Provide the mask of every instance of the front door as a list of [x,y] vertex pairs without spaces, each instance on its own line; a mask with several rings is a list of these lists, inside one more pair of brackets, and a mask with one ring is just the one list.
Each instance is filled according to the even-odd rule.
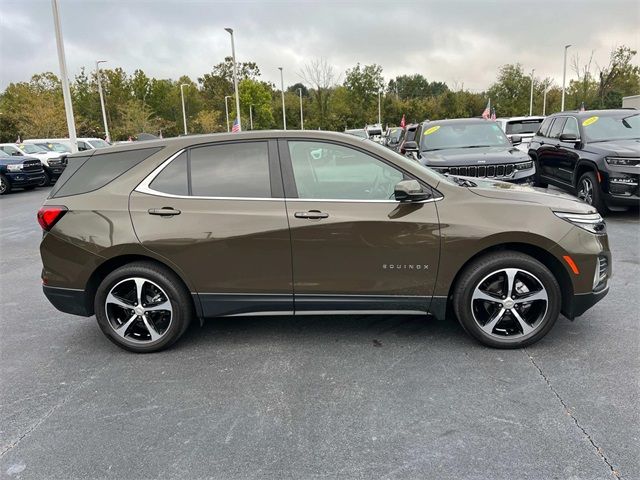
[[434,199],[413,203],[400,203],[393,199],[394,186],[409,175],[364,149],[326,141],[280,140],[280,150],[287,201],[287,210],[291,232],[295,313],[314,311],[366,311],[383,309],[393,311],[428,311],[436,279],[439,256],[439,226]]
[[290,238],[280,170],[278,163],[276,140],[219,143],[190,148],[179,154],[157,174],[153,174],[131,194],[130,209],[134,228],[142,245],[168,261],[195,285],[205,317],[270,311],[289,312],[293,310]]

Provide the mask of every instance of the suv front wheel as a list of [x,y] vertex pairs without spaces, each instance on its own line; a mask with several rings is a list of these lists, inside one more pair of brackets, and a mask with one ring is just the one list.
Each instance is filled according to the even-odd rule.
[[593,206],[603,215],[609,212],[604,200],[602,190],[600,184],[597,180],[596,173],[592,171],[587,171],[579,178],[576,189],[578,198]]
[[530,256],[515,251],[501,251],[484,256],[474,261],[466,267],[455,287],[453,303],[455,313],[463,328],[471,335],[485,345],[500,348],[520,348],[537,342],[551,330],[560,313],[561,297],[560,289],[556,279],[546,266]]
[[127,350],[140,353],[159,351],[171,345],[185,332],[193,315],[193,308],[189,294],[179,278],[170,270],[150,262],[136,262],[121,267],[110,273],[101,283],[97,290],[94,305],[97,321],[104,334],[115,344]]

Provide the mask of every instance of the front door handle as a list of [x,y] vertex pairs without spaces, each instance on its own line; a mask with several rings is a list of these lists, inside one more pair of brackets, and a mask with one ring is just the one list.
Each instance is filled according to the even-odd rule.
[[170,207],[164,207],[160,208],[153,208],[148,210],[148,213],[152,215],[167,216],[173,216],[178,215],[182,212],[180,210],[174,209]]
[[317,210],[311,210],[307,212],[295,212],[294,216],[297,218],[312,219],[317,219],[328,218],[330,214],[322,212],[321,212]]

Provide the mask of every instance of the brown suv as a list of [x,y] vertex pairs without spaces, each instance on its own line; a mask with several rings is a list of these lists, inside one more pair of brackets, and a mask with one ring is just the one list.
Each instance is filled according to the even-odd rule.
[[593,207],[565,196],[539,193],[530,188],[501,182],[445,176],[370,141],[339,133],[302,131],[260,132],[177,138],[111,148],[70,156],[67,167],[37,216],[44,232],[41,248],[44,294],[60,311],[86,316],[94,314],[107,337],[120,346],[139,353],[159,350],[178,340],[193,318],[279,314],[429,314],[441,319],[453,311],[467,332],[486,345],[511,348],[530,344],[545,336],[561,313],[573,320],[606,295],[611,262],[604,222]]

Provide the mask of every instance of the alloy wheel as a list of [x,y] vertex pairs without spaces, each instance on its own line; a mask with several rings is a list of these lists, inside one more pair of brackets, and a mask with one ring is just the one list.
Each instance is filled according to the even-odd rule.
[[594,204],[593,203],[593,185],[591,181],[588,177],[581,178],[580,185],[578,191],[578,198],[584,201],[590,205]]
[[512,337],[529,335],[540,327],[549,307],[549,298],[545,288],[538,278],[526,270],[515,268],[505,268],[493,272],[482,279],[475,287],[471,301],[471,309],[474,320],[487,335],[503,339]]
[[7,184],[4,178],[2,177],[0,177],[0,195],[4,194],[6,192],[7,188]]
[[139,344],[145,344],[158,341],[168,332],[173,318],[173,310],[168,295],[159,285],[147,279],[139,277],[133,277],[122,280],[112,287],[106,298],[105,305],[105,312],[110,326],[117,335],[126,340]]

